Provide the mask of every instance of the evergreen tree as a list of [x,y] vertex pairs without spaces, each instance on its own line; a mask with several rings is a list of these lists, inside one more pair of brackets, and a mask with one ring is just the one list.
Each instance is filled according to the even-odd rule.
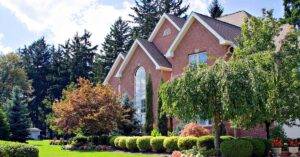
[[189,5],[182,6],[183,4],[183,0],[158,0],[159,4],[160,4],[159,6],[159,10],[161,15],[165,13],[171,14],[176,16],[178,17],[182,17],[182,16],[186,17],[186,14],[185,14],[188,9],[189,9]]
[[18,87],[13,88],[12,99],[8,102],[10,107],[9,114],[9,118],[10,128],[11,134],[10,139],[14,141],[25,142],[27,137],[29,134],[28,128],[30,127],[30,122],[29,115],[26,104],[24,103],[23,96],[21,89]]
[[71,39],[73,40],[68,40],[62,47],[65,52],[69,53],[71,57],[70,66],[70,81],[72,82],[76,82],[78,78],[83,77],[81,78],[92,79],[94,75],[93,70],[95,52],[96,52],[98,46],[93,46],[90,41],[91,33],[85,30],[83,35],[81,37],[77,32],[76,35]]
[[44,36],[27,47],[26,46],[18,51],[22,59],[22,63],[28,75],[28,77],[32,82],[32,86],[33,90],[32,95],[32,99],[28,100],[29,101],[28,108],[30,112],[30,116],[32,123],[33,121],[33,126],[37,127],[41,129],[44,135],[46,127],[45,119],[43,119],[45,111],[44,105],[42,103],[48,94],[48,90],[50,87],[50,79],[51,72],[50,74],[51,64],[51,55],[55,49],[46,43]]
[[0,140],[7,140],[9,137],[9,124],[5,113],[0,106]]
[[128,95],[124,95],[122,99],[122,107],[124,111],[122,120],[119,124],[118,129],[120,133],[120,134],[125,135],[133,135],[138,133],[139,127],[139,122],[136,118],[136,110],[134,107],[134,103],[129,99]]
[[146,134],[150,134],[153,128],[153,108],[152,110],[153,102],[153,90],[151,77],[150,73],[147,77],[146,88],[146,118],[144,126],[144,130]]
[[284,10],[284,21],[286,22],[294,25],[300,27],[300,1],[298,0],[283,0]]
[[209,12],[211,17],[213,18],[217,18],[221,16],[224,10],[224,9],[218,1],[219,0],[213,0],[209,6],[208,10]]
[[128,22],[124,21],[123,21],[120,16],[117,21],[110,27],[110,33],[105,37],[105,41],[102,45],[101,55],[100,56],[96,58],[96,63],[97,67],[95,70],[102,68],[105,68],[101,71],[103,72],[97,72],[101,74],[99,82],[102,82],[108,73],[112,66],[119,53],[126,54],[130,47],[132,42],[130,40],[130,27],[128,26]]
[[[159,93],[158,100],[158,126],[159,132],[163,135],[167,135],[168,133],[168,119],[166,115],[163,111],[162,106],[162,99]],[[163,83],[164,82],[161,82],[161,86]]]

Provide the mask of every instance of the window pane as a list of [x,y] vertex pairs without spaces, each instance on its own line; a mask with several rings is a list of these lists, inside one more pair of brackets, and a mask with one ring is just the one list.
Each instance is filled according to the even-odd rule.
[[199,63],[206,63],[207,61],[207,53],[203,52],[198,54]]
[[142,118],[146,116],[142,116],[145,114],[145,107],[146,89],[146,73],[143,67],[141,67],[136,71],[135,80],[135,105],[137,113],[137,117],[141,124],[144,124],[145,120],[146,119]]

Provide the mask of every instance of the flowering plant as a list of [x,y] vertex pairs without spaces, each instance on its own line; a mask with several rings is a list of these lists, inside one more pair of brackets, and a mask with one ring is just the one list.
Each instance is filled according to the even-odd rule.
[[293,139],[289,140],[288,141],[288,146],[291,147],[298,147],[299,146],[299,142],[296,140],[291,140]]
[[277,148],[281,148],[283,145],[282,140],[280,138],[277,138],[273,139],[271,143],[272,145],[272,147]]

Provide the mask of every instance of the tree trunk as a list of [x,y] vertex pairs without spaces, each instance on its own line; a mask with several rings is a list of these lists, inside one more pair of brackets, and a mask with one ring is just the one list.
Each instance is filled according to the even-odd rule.
[[267,135],[267,139],[270,139],[270,127],[271,123],[269,122],[265,122],[265,128],[266,126],[265,130]]
[[216,152],[217,153],[216,156],[219,157],[221,156],[220,148],[220,144],[221,128],[221,119],[219,114],[214,114],[213,120],[214,122],[213,128],[214,130],[214,144]]

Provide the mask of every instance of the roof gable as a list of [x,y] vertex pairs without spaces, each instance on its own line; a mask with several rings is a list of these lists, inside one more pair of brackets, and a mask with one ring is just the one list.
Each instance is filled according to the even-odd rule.
[[243,11],[239,11],[237,12],[224,15],[216,19],[218,19],[218,20],[226,22],[237,26],[242,27],[240,26],[244,23],[245,19],[248,19],[253,16],[247,12],[242,10]]
[[112,67],[106,77],[103,83],[104,85],[108,84],[109,79],[111,78],[116,70],[118,70],[117,68],[120,63],[121,62],[123,61],[125,57],[124,56],[124,55],[120,53],[117,57]]

